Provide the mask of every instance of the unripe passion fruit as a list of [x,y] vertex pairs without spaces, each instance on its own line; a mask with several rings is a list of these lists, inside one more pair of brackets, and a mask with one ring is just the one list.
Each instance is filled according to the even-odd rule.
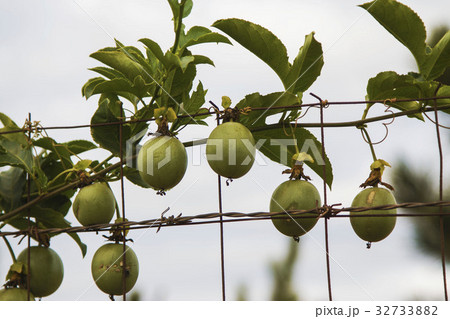
[[[110,295],[120,295],[124,292],[122,291],[123,279],[123,262],[122,258],[123,252],[123,244],[106,244],[99,248],[94,255],[91,266],[91,270],[94,281],[100,290]],[[125,292],[129,292],[133,287],[137,281],[139,270],[139,266],[137,257],[133,250],[126,245],[126,287]]]
[[[4,289],[0,290],[0,301],[28,301],[28,294],[26,289],[20,288],[7,288],[9,289]],[[30,293],[30,301],[35,301],[35,298],[31,292]]]
[[184,146],[177,138],[166,136],[158,136],[146,142],[139,151],[137,162],[137,166],[141,177],[148,185],[157,190],[167,190],[177,185],[182,179],[186,171],[187,165],[187,154]]
[[[391,233],[395,226],[396,222],[396,216],[390,217],[351,217],[360,214],[383,215],[387,214],[392,215],[396,215],[396,209],[392,209],[388,210],[371,210],[360,212],[350,212],[350,219],[352,227],[356,234],[362,239],[369,242],[377,242],[387,237]],[[383,205],[395,205],[396,203],[395,198],[389,190],[382,188],[374,187],[372,188],[368,188],[360,192],[354,199],[352,203],[352,207],[371,207]]]
[[[31,274],[30,283],[30,291],[37,297],[45,297],[50,295],[58,289],[62,282],[64,274],[63,264],[60,258],[56,252],[50,248],[38,246],[30,247],[30,270]],[[17,259],[17,260],[27,265],[27,255],[28,248],[27,248],[21,252]]]
[[73,204],[73,211],[76,218],[83,226],[87,226],[97,224],[105,224],[110,222],[114,214],[115,206],[115,199],[111,190],[106,183],[95,183],[82,188],[77,195]]
[[250,131],[242,124],[235,122],[226,122],[216,127],[211,133],[207,141],[206,148],[206,154],[209,165],[216,173],[224,177],[231,178],[237,178],[241,177],[247,173],[254,163],[255,151],[255,141]]
[[[283,183],[277,187],[272,195],[270,205],[270,212],[284,212],[292,210],[311,210],[321,206],[321,201],[319,192],[311,183],[301,180],[290,180]],[[272,216],[272,221],[278,231],[287,236],[298,237],[303,235],[314,227],[317,222],[317,214],[308,213],[301,216],[311,216],[311,218],[305,218],[301,217],[284,219],[277,219]]]

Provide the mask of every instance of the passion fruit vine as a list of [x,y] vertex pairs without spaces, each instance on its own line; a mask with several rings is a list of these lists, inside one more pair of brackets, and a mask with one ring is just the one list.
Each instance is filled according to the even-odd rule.
[[73,204],[73,211],[76,218],[83,226],[86,226],[98,224],[105,224],[110,222],[114,214],[115,208],[115,198],[111,190],[106,183],[95,183],[82,188],[77,195]]
[[[392,209],[388,210],[369,210],[361,212],[350,212],[350,221],[353,229],[360,238],[370,243],[380,241],[386,238],[394,229],[396,222],[396,209]],[[395,199],[391,192],[385,188],[373,187],[362,190],[355,198],[352,203],[352,207],[371,207],[385,205],[395,205],[396,203]],[[374,215],[395,215],[391,217],[389,216],[372,217],[374,216],[360,217],[354,217],[361,214]]]
[[122,256],[123,254],[123,244],[118,244],[110,243],[102,246],[96,251],[92,259],[91,270],[93,278],[98,288],[109,295],[121,295],[123,292],[123,273],[125,269],[126,278],[125,293],[129,292],[134,286],[137,280],[139,272],[139,266],[137,257],[133,250],[130,247],[126,246],[126,265],[124,269]]
[[[45,297],[51,295],[58,289],[62,282],[64,275],[63,263],[57,253],[50,248],[39,246],[32,246],[30,249],[30,290],[35,297]],[[17,260],[27,265],[28,249],[27,248],[21,252],[17,259]]]
[[[272,195],[270,203],[270,212],[276,212],[285,213],[292,210],[311,210],[321,206],[321,200],[319,192],[310,182],[302,180],[290,180],[284,182],[276,188]],[[300,217],[284,219],[276,218],[278,216],[272,216],[272,221],[277,230],[287,236],[290,236],[296,238],[303,235],[312,229],[318,221],[316,214],[308,213],[310,214],[305,214]],[[302,216],[311,216],[309,219]]]
[[243,125],[237,122],[225,122],[218,126],[213,130],[208,138],[206,146],[206,154],[208,163],[213,170],[218,174],[224,177],[233,179],[244,176],[251,168],[254,162],[255,154],[256,150],[255,145],[255,141],[250,131]]
[[184,146],[177,138],[163,135],[161,135],[151,139],[144,144],[138,153],[137,166],[141,177],[149,186],[158,191],[162,191],[170,189],[177,185],[182,180],[187,168],[187,154]]

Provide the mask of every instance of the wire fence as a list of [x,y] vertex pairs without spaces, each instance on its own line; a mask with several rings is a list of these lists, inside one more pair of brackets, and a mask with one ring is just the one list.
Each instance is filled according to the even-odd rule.
[[[27,175],[27,203],[6,213],[0,215],[0,222],[8,220],[23,212],[27,214],[28,229],[13,231],[0,231],[0,237],[15,236],[26,236],[29,249],[31,245],[31,238],[40,234],[54,235],[63,233],[108,232],[122,228],[123,240],[123,250],[122,259],[124,270],[126,266],[126,233],[133,230],[147,228],[156,228],[184,226],[210,224],[219,224],[221,257],[221,278],[222,300],[226,301],[224,234],[223,224],[227,223],[252,221],[272,219],[311,218],[311,213],[318,219],[324,219],[325,252],[327,275],[328,299],[333,301],[331,279],[330,252],[328,234],[328,220],[336,218],[349,218],[351,212],[364,212],[351,217],[405,217],[438,216],[440,221],[440,240],[444,299],[448,301],[446,267],[444,222],[443,218],[450,215],[443,212],[443,208],[450,206],[450,201],[443,201],[444,167],[444,158],[441,141],[440,128],[448,128],[439,123],[438,111],[450,110],[450,104],[437,105],[437,100],[450,99],[450,96],[415,99],[402,99],[363,101],[340,101],[334,102],[324,101],[316,95],[312,94],[319,102],[307,104],[286,106],[272,106],[271,109],[295,110],[306,109],[301,118],[313,107],[320,109],[320,121],[316,123],[293,123],[292,125],[308,128],[320,128],[321,152],[322,158],[325,158],[325,128],[336,127],[354,127],[359,128],[368,123],[378,122],[421,113],[425,115],[435,126],[439,156],[439,200],[432,202],[412,202],[370,207],[342,207],[341,203],[328,204],[328,195],[326,173],[326,168],[323,164],[323,206],[310,210],[300,210],[288,211],[282,214],[278,212],[223,212],[222,203],[222,178],[219,174],[217,178],[218,204],[218,211],[189,216],[175,215],[165,216],[169,209],[164,210],[159,218],[139,221],[126,221],[125,189],[124,184],[124,172],[123,129],[124,124],[140,122],[152,122],[154,118],[136,120],[124,118],[116,122],[67,126],[41,126],[39,122],[32,122],[31,113],[23,128],[14,130],[8,130],[0,131],[0,135],[19,133],[25,133],[30,142],[33,134],[39,134],[43,131],[52,130],[69,130],[102,126],[119,126],[119,142],[120,146],[119,161],[93,174],[89,178],[90,182],[94,181],[115,169],[120,168],[121,212],[124,221],[113,224],[102,224],[87,226],[76,226],[61,228],[51,228],[39,229],[31,226],[31,220],[30,211],[33,206],[42,201],[68,190],[84,186],[87,181],[81,179],[54,187],[47,192],[31,199],[31,176]],[[324,122],[324,110],[330,106],[375,103],[381,104],[407,102],[413,101],[433,101],[435,106],[412,110],[395,112],[386,107],[389,114],[359,120],[343,122]],[[439,212],[419,213],[407,213],[383,214],[363,213],[366,211],[395,209],[400,208],[409,209],[431,207],[439,208]],[[211,102],[213,110],[191,114],[179,115],[178,118],[193,118],[207,115],[216,114],[218,126],[221,111]],[[283,127],[287,123],[276,123],[250,129],[252,132]],[[126,272],[122,271],[123,300],[126,301]],[[206,139],[183,143],[187,146],[193,146],[205,143]],[[30,300],[30,279],[32,275],[27,277],[27,293]],[[27,262],[30,269],[30,249],[28,250]],[[268,108],[251,108],[251,111],[264,110]],[[434,113],[434,119],[425,113]],[[385,125],[387,134],[390,123]]]

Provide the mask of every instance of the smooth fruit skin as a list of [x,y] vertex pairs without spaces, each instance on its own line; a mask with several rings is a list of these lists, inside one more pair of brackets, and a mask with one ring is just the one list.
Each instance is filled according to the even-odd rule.
[[73,204],[73,211],[76,218],[83,226],[86,226],[98,224],[105,224],[110,222],[114,214],[115,208],[115,198],[111,190],[106,183],[95,183],[82,188],[77,195]]
[[[123,280],[122,276],[123,272],[122,260],[123,248],[122,244],[111,244],[106,244],[99,248],[94,255],[91,266],[91,270],[94,281],[100,290],[110,295],[120,295],[124,292],[122,290]],[[133,287],[137,280],[139,272],[139,266],[137,257],[133,250],[126,245],[126,267],[127,271],[126,280],[126,287],[125,292],[129,292]]]
[[184,146],[177,138],[166,136],[158,136],[148,141],[143,145],[138,154],[137,165],[141,178],[152,188],[158,190],[167,190],[172,188],[178,184],[183,178],[187,168],[187,154]]
[[[28,301],[28,297],[27,290],[22,288],[7,288],[9,289],[4,289],[0,290],[0,301]],[[35,301],[35,298],[31,292],[30,293],[30,301]]]
[[[389,214],[396,215],[396,209],[391,209],[389,210],[370,210],[362,212],[350,212],[350,220],[353,229],[358,236],[362,239],[369,242],[375,242],[380,241],[387,237],[394,229],[396,222],[396,216],[390,217],[363,217],[351,218],[353,216],[360,214],[383,214],[381,215]],[[352,203],[352,207],[371,207],[383,205],[395,205],[396,203],[395,199],[391,192],[384,188],[372,187],[374,188],[368,188],[360,192],[354,199]]]
[[250,131],[242,124],[235,122],[227,122],[218,126],[213,130],[208,138],[206,146],[206,154],[209,165],[217,174],[227,178],[238,178],[243,176],[250,170],[253,165],[256,151],[254,138]]
[[[30,285],[30,290],[35,297],[45,297],[50,295],[58,289],[62,282],[64,275],[64,270],[62,261],[56,252],[50,248],[38,246],[32,246],[30,254],[30,268],[31,272]],[[28,248],[27,248],[21,252],[17,259],[17,260],[27,264],[27,254]]]
[[[276,188],[272,195],[270,203],[270,212],[283,212],[293,210],[310,210],[321,206],[321,199],[318,190],[309,182],[301,180],[291,180],[284,182]],[[317,222],[317,215],[310,213],[302,216],[313,216],[310,218],[295,218],[295,222],[292,218],[286,219],[278,219],[272,218],[272,221],[278,231],[287,236],[298,237],[303,235],[314,227]]]

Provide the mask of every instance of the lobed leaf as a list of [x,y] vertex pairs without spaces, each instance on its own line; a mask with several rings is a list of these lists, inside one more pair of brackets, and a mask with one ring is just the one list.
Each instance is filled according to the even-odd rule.
[[305,92],[314,82],[320,74],[324,64],[322,46],[314,37],[314,32],[304,37],[305,41],[293,63],[286,78],[282,79],[286,90],[295,94],[298,92]]
[[261,26],[241,19],[232,18],[215,21],[212,26],[222,31],[232,38],[258,57],[273,69],[281,79],[285,79],[289,71],[289,65],[287,53],[285,46],[283,44],[273,33]]
[[425,61],[426,49],[426,30],[423,22],[419,16],[412,9],[405,5],[393,0],[374,0],[374,1],[360,5],[360,6],[366,10],[389,32],[406,47],[409,49],[415,58],[422,73]]
[[[287,136],[283,128],[272,128],[264,130],[252,131],[253,136],[257,142],[264,140],[264,142],[259,149],[264,155],[273,161],[289,167],[291,167],[291,159],[297,152],[293,136]],[[331,188],[333,180],[332,166],[326,154],[324,159],[322,158],[321,151],[321,143],[307,130],[301,127],[294,128],[294,133],[297,144],[299,150],[308,154],[314,159],[313,163],[307,161],[303,162],[308,166],[318,175],[325,180],[323,173],[323,165],[325,165],[326,173],[326,183]],[[307,170],[304,174],[308,175]],[[286,131],[290,131],[288,128]]]

